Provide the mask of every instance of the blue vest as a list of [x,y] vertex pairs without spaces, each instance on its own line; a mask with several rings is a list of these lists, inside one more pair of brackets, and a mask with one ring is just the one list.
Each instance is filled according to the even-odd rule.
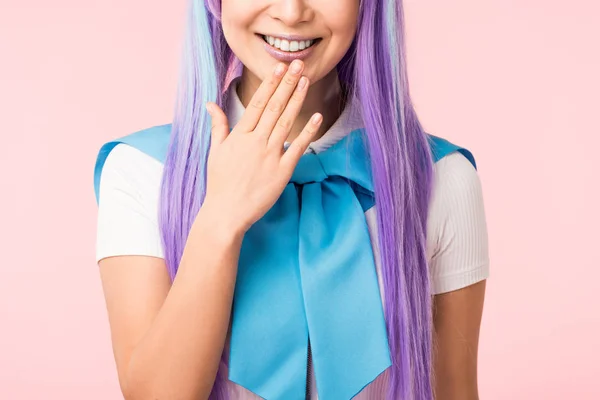
[[[96,201],[99,202],[99,189],[102,170],[107,157],[114,147],[121,143],[127,144],[139,150],[164,164],[167,154],[171,131],[171,123],[153,127],[136,132],[106,143],[101,147],[95,164],[94,177],[94,186]],[[457,151],[461,153],[477,168],[474,157],[470,151],[454,144],[445,139],[429,134],[429,140],[434,163],[438,161],[447,155]]]

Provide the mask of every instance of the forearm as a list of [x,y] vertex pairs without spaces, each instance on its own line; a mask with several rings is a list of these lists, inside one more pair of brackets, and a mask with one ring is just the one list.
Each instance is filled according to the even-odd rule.
[[206,399],[213,385],[227,334],[237,271],[237,267],[243,234],[233,230],[229,232],[207,212],[200,211],[190,232],[176,277],[165,301],[152,326],[132,353],[126,377],[126,392],[131,399],[158,399]]
[[436,295],[434,299],[434,356],[435,386],[436,400],[475,400],[479,399],[478,390],[478,357],[479,335],[482,314],[485,289],[485,281],[480,282],[452,292]]
[[479,398],[477,383],[475,373],[469,374],[475,378],[471,379],[464,379],[466,374],[461,371],[454,374],[449,374],[446,368],[438,365],[435,369],[436,373],[435,386],[434,390],[435,396],[435,400],[478,400]]

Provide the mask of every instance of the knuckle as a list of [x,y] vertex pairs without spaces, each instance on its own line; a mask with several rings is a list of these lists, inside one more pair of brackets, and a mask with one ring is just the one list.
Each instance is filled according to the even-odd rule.
[[282,102],[275,100],[273,100],[269,103],[268,107],[269,111],[276,113],[278,113],[282,111],[283,110],[283,106]]
[[302,152],[303,152],[302,148],[299,143],[295,140],[290,145],[287,151],[291,151],[292,153],[292,154],[296,155]]
[[303,101],[303,94],[301,92],[295,91],[292,96],[291,99],[292,100],[299,103]]
[[261,98],[257,98],[257,99],[252,100],[250,104],[252,107],[260,110],[264,109],[266,105],[266,101],[265,100]]
[[296,84],[296,79],[290,76],[286,76],[284,79],[284,83],[290,86],[295,86]]
[[286,131],[290,130],[292,126],[292,122],[291,119],[287,118],[280,118],[277,123],[278,126],[285,131]]

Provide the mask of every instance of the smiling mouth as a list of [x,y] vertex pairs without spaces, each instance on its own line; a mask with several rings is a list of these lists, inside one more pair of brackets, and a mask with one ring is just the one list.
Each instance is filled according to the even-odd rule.
[[258,34],[260,35],[257,36],[261,37],[263,41],[267,43],[271,46],[281,51],[286,52],[292,53],[299,52],[312,47],[317,44],[322,40],[321,38],[302,40],[291,40],[283,39],[271,36]]

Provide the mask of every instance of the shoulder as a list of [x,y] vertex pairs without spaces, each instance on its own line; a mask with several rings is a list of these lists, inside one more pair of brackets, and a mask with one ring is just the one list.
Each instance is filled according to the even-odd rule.
[[446,156],[457,152],[463,155],[472,165],[476,170],[477,168],[475,158],[469,150],[465,148],[455,144],[444,138],[436,136],[431,134],[427,134],[428,141],[434,163],[444,159]]
[[164,165],[154,158],[134,147],[126,144],[118,144],[108,155],[105,162],[99,186],[100,197],[98,203],[101,209],[113,208],[116,204],[121,208],[125,203],[134,212],[140,214],[157,214]]
[[474,155],[467,149],[451,142],[444,138],[429,134],[428,135],[434,166],[432,197],[434,204],[438,204],[434,200],[442,200],[442,203],[447,204],[455,200],[464,200],[466,196],[477,197],[481,184]]
[[143,255],[163,258],[163,253],[158,220],[161,185],[163,170],[163,164],[154,158],[134,147],[126,144],[120,143],[113,148],[106,158],[99,185],[100,196],[98,206],[96,250],[96,260],[111,256],[126,255]]
[[464,194],[466,189],[481,185],[479,174],[473,164],[462,152],[454,151],[437,161],[434,165],[433,187],[435,192],[443,191],[446,196],[456,197],[457,195]]
[[441,242],[448,239],[447,235],[452,234],[447,228],[451,227],[455,230],[460,229],[473,222],[471,218],[475,216],[480,219],[484,219],[483,206],[483,194],[482,185],[479,174],[473,165],[461,152],[456,151],[447,155],[434,164],[434,169],[431,198],[429,208],[428,223],[431,236],[438,248]]
[[[114,173],[115,169],[133,168],[137,165],[128,159],[136,160],[140,158],[145,159],[139,153],[141,153],[161,164],[164,163],[169,145],[172,125],[166,124],[144,129],[105,143],[101,147],[97,155],[94,170],[94,189],[97,202],[99,201],[100,193],[100,184],[102,177],[107,167],[106,164],[111,159],[110,167]],[[123,148],[137,149],[137,153],[125,150]],[[120,148],[116,156],[112,153],[118,148]]]
[[121,181],[130,187],[135,188],[139,191],[146,187],[153,186],[160,183],[162,177],[163,167],[163,163],[154,158],[135,147],[122,143],[115,146],[107,156],[104,163],[101,182],[101,186],[109,186],[108,183]]
[[474,163],[463,151],[453,150],[435,163],[432,192],[427,227],[430,244],[430,254],[433,289],[436,294],[455,290],[477,282],[488,277],[489,271],[488,238],[482,184]]

